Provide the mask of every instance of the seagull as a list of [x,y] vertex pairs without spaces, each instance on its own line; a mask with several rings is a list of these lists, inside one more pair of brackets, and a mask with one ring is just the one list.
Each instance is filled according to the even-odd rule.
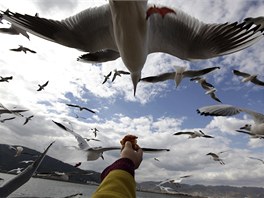
[[26,168],[18,175],[8,181],[3,185],[0,188],[0,197],[8,197],[9,195],[20,187],[28,181],[36,171],[42,162],[47,152],[50,147],[54,142],[52,142],[41,155],[38,159],[36,159],[34,163],[31,164]]
[[119,70],[115,69],[114,71],[114,75],[112,79],[112,82],[115,80],[116,76],[120,76],[121,78],[121,74],[126,75],[130,75],[130,72]]
[[157,185],[157,186],[161,186],[162,184],[169,183],[177,184],[180,183],[183,179],[193,176],[191,175],[185,175],[178,178],[174,179],[167,179],[163,181],[158,184]]
[[191,78],[190,81],[195,81],[200,84],[205,91],[206,91],[205,94],[209,94],[211,98],[217,101],[218,102],[222,103],[220,99],[216,96],[215,91],[216,93],[216,90],[212,84],[208,83],[205,79],[206,78],[198,77],[194,77],[196,78]]
[[160,160],[158,158],[154,158],[154,160],[160,162]]
[[13,79],[13,76],[8,77],[4,77],[0,76],[0,82],[10,82],[8,81]]
[[94,141],[101,141],[99,139],[89,138],[84,138],[85,140],[89,142],[89,141],[93,140]]
[[79,149],[87,152],[87,161],[91,161],[96,160],[101,157],[103,159],[104,159],[103,154],[103,152],[111,150],[119,150],[122,148],[118,147],[104,147],[106,148],[100,147],[90,147],[85,139],[81,136],[72,130],[66,127],[60,123],[56,122],[52,120],[55,124],[64,130],[70,133],[75,136],[76,140],[78,141],[78,145]]
[[76,168],[80,166],[82,163],[83,162],[79,162],[75,164],[74,167],[76,167]]
[[24,168],[18,168],[10,170],[6,173],[11,173],[20,174]]
[[35,115],[32,115],[28,117],[25,117],[25,123],[24,121],[23,125],[26,125],[30,119],[31,120],[34,116]]
[[79,108],[80,111],[85,110],[89,111],[90,112],[95,114],[96,112],[90,109],[89,109],[86,107],[81,106],[73,104],[66,104],[66,105],[71,107],[75,107]]
[[175,72],[171,72],[160,74],[161,75],[146,77],[139,80],[141,81],[153,83],[169,80],[175,80],[176,87],[178,87],[183,78],[188,77],[194,77],[203,75],[213,71],[216,69],[220,69],[220,67],[213,67],[207,68],[200,70],[186,70],[186,67],[180,66],[175,66],[176,70]]
[[244,129],[250,132],[251,133],[260,135],[264,135],[264,115],[260,113],[247,109],[225,104],[220,104],[222,105],[215,105],[202,107],[196,110],[200,115],[211,116],[230,116],[238,114],[242,112],[243,112],[250,115],[252,118],[253,116],[254,124],[247,124],[239,129]]
[[45,89],[43,88],[46,87],[48,85],[49,81],[48,81],[42,85],[38,84],[39,88],[38,87],[37,91],[41,91]]
[[[90,147],[85,139],[81,136],[72,130],[63,125],[62,124],[52,120],[54,123],[62,129],[70,133],[75,136],[75,137],[78,142],[78,149],[82,150],[86,152],[87,152],[87,161],[92,161],[96,160],[101,157],[103,159],[104,159],[103,154],[103,152],[113,150],[121,150],[121,146],[105,147]],[[146,148],[142,148],[143,152],[149,153],[153,153],[166,151],[170,151],[170,149],[164,149]]]
[[148,8],[154,5],[149,5],[147,0],[143,1],[123,1],[109,0],[109,4],[87,9],[75,15],[60,21],[16,13],[9,11],[2,12],[4,19],[28,32],[47,40],[72,48],[87,52],[86,59],[98,52],[97,58],[106,61],[105,57],[110,54],[115,54],[107,60],[114,60],[120,55],[123,62],[129,71],[131,76],[135,96],[137,84],[141,78],[141,73],[148,55],[151,53],[161,52],[170,54],[183,60],[208,59],[233,53],[244,49],[252,45],[258,41],[263,37],[263,25],[264,21],[263,17],[253,18],[247,21],[230,23],[213,23],[209,24],[202,22],[178,9],[171,9],[177,14],[167,14],[163,17],[153,14],[146,19]]
[[23,147],[19,146],[14,147],[14,146],[9,145],[9,149],[12,150],[13,150],[17,153],[13,156],[16,157],[20,156],[23,150]]
[[106,83],[106,82],[110,77],[112,73],[113,72],[110,72],[106,75],[104,75],[104,80],[102,84]]
[[93,132],[95,137],[98,135],[96,134],[100,131],[96,128],[91,129]]
[[175,135],[189,135],[189,138],[203,137],[206,138],[215,138],[209,135],[204,134],[202,130],[198,130],[200,131],[186,132],[179,132],[172,134]]
[[21,163],[26,163],[24,164],[32,163],[35,161],[33,160],[25,160],[18,162]]
[[224,161],[219,157],[219,154],[223,153],[221,152],[217,154],[211,152],[205,155],[210,155],[213,159],[214,161],[218,161],[221,165],[225,165]]
[[174,189],[170,187],[159,186],[159,187],[162,192],[171,193],[175,193]]
[[17,117],[10,117],[8,118],[7,118],[0,120],[1,123],[3,123],[8,120],[12,120],[16,118]]
[[248,157],[251,159],[257,160],[260,161],[264,166],[264,160],[262,159],[257,158],[253,157]]
[[32,53],[36,53],[36,51],[30,49],[21,45],[18,46],[20,47],[13,49],[9,49],[12,51],[20,52],[23,51],[26,55],[27,51],[28,51]]
[[249,81],[257,85],[264,86],[264,81],[260,81],[257,77],[257,75],[252,75],[248,73],[237,71],[239,70],[233,70],[233,72],[235,75],[243,77],[242,82],[249,82]]

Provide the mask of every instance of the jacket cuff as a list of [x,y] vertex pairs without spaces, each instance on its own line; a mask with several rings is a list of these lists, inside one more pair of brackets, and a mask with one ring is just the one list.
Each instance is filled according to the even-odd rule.
[[103,180],[109,173],[110,172],[113,170],[114,170],[118,169],[123,170],[129,173],[134,177],[135,167],[135,166],[132,160],[131,160],[127,158],[121,158],[119,159],[112,164],[106,168],[104,170],[101,175],[101,181],[103,181]]

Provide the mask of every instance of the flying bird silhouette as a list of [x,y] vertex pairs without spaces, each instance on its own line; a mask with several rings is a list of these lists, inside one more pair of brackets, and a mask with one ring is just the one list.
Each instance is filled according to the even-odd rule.
[[195,138],[199,137],[210,138],[215,138],[209,135],[204,134],[202,130],[198,130],[200,131],[186,132],[179,132],[172,134],[175,135],[189,135],[189,138]]
[[27,51],[28,51],[32,53],[36,53],[36,51],[30,49],[21,45],[20,44],[18,48],[10,49],[12,51],[18,52],[22,52],[23,51],[26,55]]
[[121,56],[123,62],[129,71],[131,76],[135,96],[137,84],[141,78],[141,72],[149,53],[162,52],[178,57],[183,60],[208,59],[237,52],[250,46],[260,40],[263,36],[263,25],[264,21],[263,17],[252,18],[245,20],[241,23],[236,22],[232,23],[204,23],[178,9],[172,9],[168,12],[174,12],[177,14],[168,14],[164,13],[165,17],[161,17],[158,15],[151,15],[146,21],[148,8],[152,6],[148,4],[148,1],[120,1],[110,0],[108,4],[97,7],[87,9],[75,15],[60,21],[16,13],[9,11],[2,11],[3,18],[12,24],[18,26],[28,32],[45,39],[72,48],[87,52],[86,59],[96,53],[99,60],[107,61],[106,56],[110,54],[109,60],[113,60],[118,57],[117,54]]
[[90,112],[95,114],[96,112],[86,107],[81,106],[73,104],[66,104],[67,106],[79,108],[80,111],[85,110],[89,111]]
[[128,72],[120,70],[115,69],[114,72],[112,80],[113,83],[117,76],[120,76],[121,78],[121,75],[128,75],[131,73],[129,72]]
[[113,72],[110,72],[106,75],[104,75],[104,80],[102,84],[106,83],[107,80],[111,78],[110,77],[112,73]]
[[221,165],[225,165],[224,161],[219,157],[219,154],[223,153],[221,152],[217,154],[211,152],[209,153],[205,154],[211,156],[214,161],[218,161]]
[[42,85],[38,84],[39,88],[38,87],[37,91],[41,91],[45,89],[44,88],[48,85],[49,81],[48,81]]
[[263,86],[264,86],[264,81],[260,81],[257,77],[257,75],[252,75],[248,73],[242,72],[241,72],[238,70],[233,70],[233,72],[235,75],[243,77],[242,82],[249,82],[249,81],[256,85]]
[[32,115],[28,117],[25,117],[25,123],[24,121],[23,125],[26,125],[29,121],[30,120],[35,116],[33,115]]
[[13,79],[13,76],[8,77],[4,77],[0,76],[0,82],[10,82],[8,81]]
[[92,128],[91,130],[93,131],[95,137],[98,135],[96,134],[100,131],[96,128]]

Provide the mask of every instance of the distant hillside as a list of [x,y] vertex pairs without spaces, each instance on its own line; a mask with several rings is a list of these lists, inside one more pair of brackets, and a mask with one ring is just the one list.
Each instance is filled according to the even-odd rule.
[[[91,182],[100,183],[100,173],[99,173],[92,171],[85,171],[68,164],[46,155],[42,163],[39,168],[38,167],[37,173],[47,173],[60,172],[69,173],[69,181],[72,182],[84,183]],[[15,151],[9,149],[9,145],[1,144],[0,145],[0,172],[6,172],[13,169],[20,168],[25,168],[30,164],[21,163],[19,162],[26,160],[33,160],[37,158],[35,157],[41,154],[40,152],[39,152],[26,147],[22,147],[24,148],[22,153],[26,153],[24,154],[19,155],[21,156],[14,157],[15,153]],[[55,178],[54,176],[53,179]]]
[[[168,184],[164,184],[164,186],[173,188],[176,192],[177,192],[194,196],[208,197],[217,198],[248,198],[264,198],[264,188],[252,187],[243,187],[221,186],[211,186],[197,185],[177,184],[172,184],[166,183]],[[159,190],[159,188],[155,186],[159,183],[150,181],[148,182],[143,182],[139,184],[138,185],[140,190],[155,190],[155,191]]]

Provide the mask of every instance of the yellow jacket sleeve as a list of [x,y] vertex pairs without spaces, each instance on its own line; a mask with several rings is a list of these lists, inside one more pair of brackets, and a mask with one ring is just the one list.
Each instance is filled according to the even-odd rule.
[[135,198],[136,196],[136,184],[133,176],[129,173],[126,171],[117,169],[110,172],[103,181],[92,196],[92,198]]
[[114,163],[109,166],[102,172],[101,177],[102,182],[101,183],[94,194],[93,193],[92,198],[135,198],[136,196],[136,183],[134,177],[135,166],[132,160],[131,160],[127,158],[121,158],[117,160]]

